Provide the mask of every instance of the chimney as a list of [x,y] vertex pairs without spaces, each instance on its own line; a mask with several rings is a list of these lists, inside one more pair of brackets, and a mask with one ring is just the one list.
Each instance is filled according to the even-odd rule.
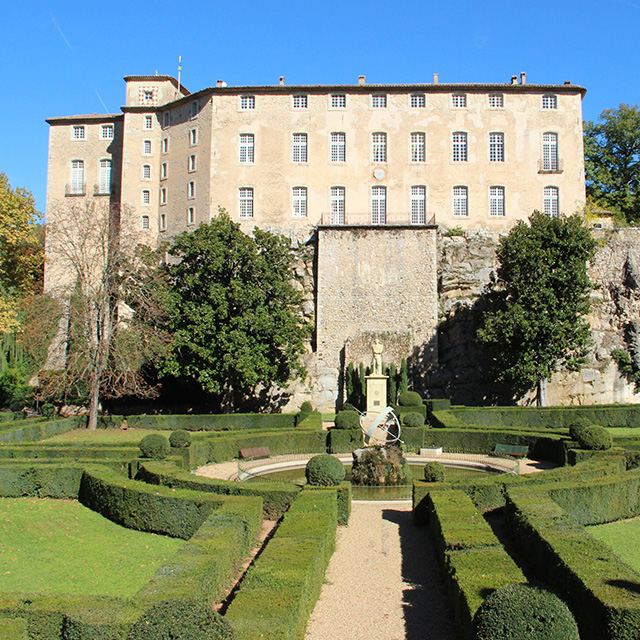
[[567,80],[565,80],[564,83],[564,85],[571,85],[571,81]]
[[526,72],[521,72],[520,75],[520,84],[526,84]]
[[438,73],[434,73],[433,76],[433,84],[438,84],[439,82],[439,75]]
[[358,84],[360,85],[364,85],[366,82],[366,76],[364,75],[359,75],[358,80]]
[[217,80],[216,85],[216,87],[221,87],[225,86],[225,84],[223,80]]
[[514,74],[511,78],[511,84],[513,85],[517,84],[517,76],[515,75]]
[[282,86],[285,84],[285,78],[284,76],[280,76],[279,79],[279,85]]

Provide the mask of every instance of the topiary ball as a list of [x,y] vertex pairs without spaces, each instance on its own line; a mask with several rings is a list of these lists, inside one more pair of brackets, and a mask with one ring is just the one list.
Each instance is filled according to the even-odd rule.
[[577,440],[581,448],[589,450],[606,450],[611,448],[613,443],[612,435],[603,427],[598,425],[592,425],[582,430],[578,435]]
[[191,445],[192,439],[191,434],[189,431],[182,429],[174,431],[170,434],[169,440],[170,446],[174,448],[187,448]]
[[489,595],[478,609],[473,620],[473,640],[579,640],[578,628],[574,618],[566,604],[554,594],[543,589],[524,584],[514,584],[498,589]]
[[427,482],[444,482],[445,478],[445,468],[443,464],[439,462],[435,461],[430,461],[425,464],[424,471],[424,480]]
[[165,459],[170,452],[170,446],[167,438],[159,434],[148,434],[141,439],[139,446],[142,457],[153,459]]
[[127,640],[165,640],[176,638],[183,640],[235,640],[235,636],[229,623],[220,615],[204,603],[194,600],[165,600],[151,607],[136,621],[129,631]]
[[398,402],[399,406],[421,406],[423,402],[420,394],[414,391],[405,391],[399,395]]
[[311,403],[312,402],[306,401],[302,403],[300,408],[299,413],[306,414],[310,414],[313,410],[313,408]]
[[424,426],[425,422],[424,416],[417,412],[409,412],[404,415],[402,421],[403,426],[408,427],[420,427]]
[[308,484],[316,486],[335,486],[344,480],[346,473],[345,469],[341,461],[335,457],[328,454],[320,454],[310,459],[306,466],[305,473]]
[[356,411],[346,410],[342,410],[337,413],[335,420],[335,428],[340,429],[358,429],[360,426],[360,419],[359,415]]
[[588,419],[584,417],[576,417],[573,421],[569,426],[570,437],[574,440],[578,440],[580,434],[586,427],[592,426],[592,422]]

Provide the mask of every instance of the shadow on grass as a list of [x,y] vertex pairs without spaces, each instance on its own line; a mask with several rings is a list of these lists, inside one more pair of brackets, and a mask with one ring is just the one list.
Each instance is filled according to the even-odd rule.
[[384,509],[382,518],[397,525],[400,539],[402,560],[401,571],[403,581],[411,586],[403,591],[403,610],[405,629],[405,640],[458,640],[442,577],[435,550],[431,533],[427,527],[418,527],[413,523],[411,511]]

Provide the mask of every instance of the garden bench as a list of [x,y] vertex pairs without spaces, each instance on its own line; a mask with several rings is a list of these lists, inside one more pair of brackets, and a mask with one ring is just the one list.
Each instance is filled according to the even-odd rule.
[[240,449],[240,459],[254,459],[259,458],[270,457],[271,455],[269,448],[270,447],[264,446],[260,447],[256,447],[250,448]]
[[492,453],[497,454],[507,455],[518,458],[522,457],[526,457],[528,450],[527,446],[510,445],[502,444],[496,444],[494,449]]

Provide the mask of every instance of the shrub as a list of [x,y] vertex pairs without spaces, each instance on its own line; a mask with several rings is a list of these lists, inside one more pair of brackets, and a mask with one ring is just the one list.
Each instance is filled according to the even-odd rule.
[[592,422],[588,418],[579,416],[572,420],[569,426],[570,436],[572,439],[578,441],[580,435],[587,427],[592,426]]
[[420,427],[424,426],[425,422],[425,418],[421,413],[415,412],[409,412],[404,415],[402,421],[403,426],[411,428],[414,427]]
[[345,402],[342,407],[342,411],[356,411],[356,409],[354,405],[348,402]]
[[573,616],[565,603],[554,594],[543,589],[524,584],[513,584],[496,590],[488,596],[475,614],[473,640],[510,640],[516,638],[531,640],[579,640],[578,628]]
[[235,636],[229,623],[221,616],[204,603],[193,600],[165,600],[153,606],[144,613],[131,628],[127,636],[128,640],[165,640],[169,638],[179,638],[183,640],[234,640]]
[[181,429],[172,432],[169,438],[169,442],[171,447],[178,448],[188,448],[191,444],[192,440],[190,432],[183,429]]
[[399,395],[398,402],[399,406],[422,406],[422,398],[418,392],[412,391],[405,391]]
[[320,486],[335,486],[344,480],[346,472],[344,467],[340,460],[335,457],[328,454],[320,454],[310,459],[306,466],[305,475],[309,484]]
[[142,457],[153,459],[164,459],[170,454],[170,446],[167,438],[159,434],[148,434],[141,439],[139,446]]
[[304,414],[308,414],[312,412],[313,410],[312,404],[308,401],[304,401],[301,405],[299,412]]
[[355,411],[347,410],[343,410],[338,412],[335,419],[335,427],[338,429],[359,429],[360,423],[359,414]]
[[445,479],[445,468],[443,464],[439,462],[435,461],[430,461],[425,464],[424,471],[424,478],[426,482],[443,482]]
[[613,441],[611,435],[604,427],[596,425],[588,426],[578,434],[577,440],[581,448],[589,450],[606,450],[611,448]]
[[56,416],[57,410],[55,405],[51,403],[44,403],[40,409],[41,415],[48,419],[52,419]]

